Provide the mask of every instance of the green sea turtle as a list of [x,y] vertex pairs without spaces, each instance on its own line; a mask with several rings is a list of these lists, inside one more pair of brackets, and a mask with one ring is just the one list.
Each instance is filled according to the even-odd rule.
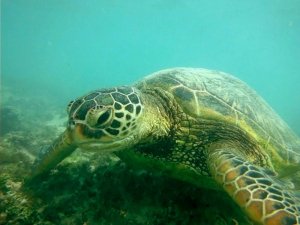
[[113,88],[96,90],[73,101],[68,106],[68,124],[64,133],[55,141],[42,158],[34,172],[33,177],[37,177],[45,173],[53,168],[78,147],[82,149],[93,149],[98,152],[111,151],[127,162],[132,164],[161,170],[173,177],[207,188],[224,189],[231,197],[245,212],[255,224],[276,225],[285,225],[300,224],[300,203],[297,197],[296,189],[291,182],[282,182],[293,178],[299,169],[300,154],[300,143],[299,139],[284,122],[257,93],[240,80],[226,73],[204,69],[184,68],[176,68],[159,71],[146,77],[132,86],[122,86]]

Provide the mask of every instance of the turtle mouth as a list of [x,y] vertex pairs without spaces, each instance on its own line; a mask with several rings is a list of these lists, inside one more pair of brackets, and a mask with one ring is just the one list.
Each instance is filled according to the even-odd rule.
[[112,135],[106,135],[101,129],[97,130],[96,129],[92,129],[85,124],[81,122],[76,121],[76,123],[69,125],[68,129],[72,138],[73,142],[80,148],[84,150],[90,151],[107,152],[113,152],[125,149],[135,144],[136,142],[134,135],[123,137],[115,137]]
[[135,144],[135,140],[133,136],[130,136],[125,138],[108,142],[104,142],[94,139],[86,140],[88,139],[82,140],[83,139],[75,141],[78,147],[84,150],[93,151],[110,152],[114,152],[123,150],[133,146]]
[[83,149],[85,150],[92,151],[110,152],[113,152],[121,150],[124,148],[122,144],[123,143],[118,143],[118,141],[110,143],[102,143],[95,141],[88,141],[84,142],[78,143],[78,146]]

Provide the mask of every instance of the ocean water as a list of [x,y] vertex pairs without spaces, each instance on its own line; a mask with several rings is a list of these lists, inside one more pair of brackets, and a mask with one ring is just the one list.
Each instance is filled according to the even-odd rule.
[[[146,197],[156,193],[143,186],[145,193],[138,196],[131,190],[139,191],[138,186],[149,181],[149,175],[132,174],[120,165],[111,173],[121,181],[95,183],[88,167],[88,158],[96,168],[100,164],[92,160],[87,156],[79,156],[72,161],[81,160],[80,170],[74,166],[69,170],[64,167],[58,172],[64,179],[57,181],[54,176],[41,188],[37,188],[37,197],[48,204],[25,205],[18,209],[14,207],[27,198],[19,193],[20,180],[42,145],[47,144],[63,130],[67,116],[65,110],[69,101],[95,89],[120,85],[129,85],[158,70],[174,67],[198,67],[218,70],[233,74],[248,84],[260,94],[288,124],[300,136],[300,0],[255,0],[251,1],[227,0],[126,0],[49,0],[45,1],[33,0],[1,0],[1,106],[0,181],[0,199],[7,197],[12,205],[0,205],[0,224],[20,224],[31,221],[37,221],[31,210],[33,208],[43,216],[43,221],[65,224],[81,224],[106,208],[91,201],[85,204],[97,205],[95,215],[84,211],[90,208],[75,201],[69,194],[70,190],[78,190],[77,200],[82,201],[88,198],[101,199],[111,195],[122,200],[120,204],[108,198],[103,202],[114,210],[112,214],[102,216],[106,222],[91,222],[91,224],[109,224],[115,216],[115,224],[160,224],[152,218],[160,217],[169,218],[167,213],[161,209],[163,213],[153,212],[153,206],[164,208],[173,204],[163,202],[172,199],[177,204],[171,213],[175,219],[171,224],[194,224],[192,219],[178,222],[179,215],[184,218],[189,218],[189,211],[182,211],[183,201],[174,190],[165,189],[169,183],[185,191],[183,196],[187,197],[189,192],[197,195],[197,190],[191,190],[173,181],[158,179],[158,183],[151,183],[150,188],[160,188],[159,184],[165,185],[163,190],[169,193],[167,198],[161,193],[151,201]],[[64,216],[55,214],[71,201],[76,206],[73,212],[64,212]],[[153,214],[139,211],[136,216],[133,212],[140,203]],[[97,176],[104,179],[111,178],[103,170],[103,163],[101,169],[96,171]],[[86,183],[79,176],[87,177],[92,184],[90,189],[86,192]],[[216,211],[210,209],[207,214],[200,214],[208,221]],[[215,224],[231,224],[226,219],[216,219]],[[59,190],[58,185],[65,185],[65,181],[69,182],[65,189]],[[119,187],[131,182],[135,185],[133,189],[127,186]],[[118,186],[113,192],[109,187],[112,183]],[[13,198],[7,196],[8,191],[16,193]],[[127,201],[135,201],[135,206],[127,205]],[[95,190],[104,189],[100,194],[94,194]],[[212,199],[200,199],[206,204]],[[17,215],[21,215],[18,221],[12,219]],[[107,158],[113,165],[116,159]],[[127,216],[127,223],[120,221]],[[17,178],[10,177],[13,171]],[[70,222],[65,218],[76,218]],[[53,203],[51,199],[59,196]],[[130,192],[124,197],[123,192]],[[46,191],[49,196],[42,195]],[[27,154],[20,153],[23,149]],[[126,176],[130,181],[124,181]]]
[[219,0],[212,1],[192,0],[164,0],[140,1],[134,0],[122,1],[116,0],[112,1],[98,0],[81,1],[53,0],[46,1],[30,0],[1,0],[1,80],[2,84],[11,87],[21,95],[43,95],[47,98],[56,100],[64,107],[70,100],[91,90],[103,87],[131,83],[152,72],[165,68],[182,66],[211,68],[231,73],[242,79],[259,92],[299,135],[300,133],[300,106],[299,101],[300,91],[299,87],[300,79],[300,4],[299,0],[259,0],[248,2],[235,0],[231,1]]

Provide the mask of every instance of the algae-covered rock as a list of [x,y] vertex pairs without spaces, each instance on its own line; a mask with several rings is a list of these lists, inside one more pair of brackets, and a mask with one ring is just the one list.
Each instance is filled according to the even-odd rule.
[[145,171],[138,171],[132,170],[112,156],[101,157],[100,162],[105,160],[104,166],[100,163],[95,159],[90,162],[86,160],[80,161],[76,159],[72,162],[65,162],[60,165],[45,178],[22,189],[19,188],[20,182],[12,181],[7,177],[0,190],[6,195],[7,205],[4,209],[7,214],[7,222],[21,221],[26,224],[115,224],[127,224],[138,225],[147,224],[151,225],[158,224],[234,224],[234,220],[240,222],[237,224],[247,224],[239,210],[224,193],[210,190],[203,190],[182,182],[171,179],[160,174],[152,174]]

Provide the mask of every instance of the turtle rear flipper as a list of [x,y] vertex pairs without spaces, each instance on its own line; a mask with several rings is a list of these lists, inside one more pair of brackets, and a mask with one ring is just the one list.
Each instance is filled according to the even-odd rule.
[[299,208],[295,195],[296,194],[289,190],[285,190],[284,186],[283,186],[270,176],[262,169],[254,165],[240,157],[233,154],[231,149],[219,149],[208,156],[208,165],[210,165],[210,171],[216,182],[223,186],[224,189],[233,199],[247,214],[252,220],[258,224],[271,225],[294,225],[300,223]]
[[39,177],[45,174],[55,167],[58,164],[64,159],[72,153],[77,147],[76,145],[72,144],[68,130],[67,130],[61,134],[46,150],[42,150],[44,151],[44,153],[35,163],[36,166],[34,167],[30,178],[29,179],[30,181]]

